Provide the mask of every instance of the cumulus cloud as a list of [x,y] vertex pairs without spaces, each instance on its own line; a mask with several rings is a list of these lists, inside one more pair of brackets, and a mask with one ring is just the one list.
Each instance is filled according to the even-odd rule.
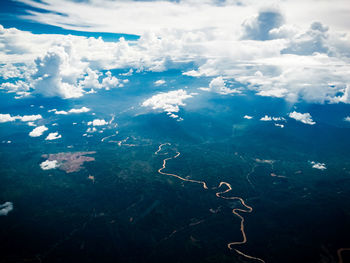
[[26,115],[22,116],[16,115],[18,116],[12,116],[9,114],[0,114],[0,123],[7,122],[11,122],[17,120],[21,120],[23,122],[32,122],[43,118],[42,117],[40,114],[36,115]]
[[0,114],[0,123],[9,122],[15,121],[16,119],[16,117],[13,117],[9,114]]
[[45,140],[55,140],[61,138],[62,136],[57,133],[59,132],[55,132],[53,133],[49,133]]
[[340,103],[338,102],[346,103],[350,103],[350,85],[347,85],[343,88],[345,89],[340,90],[341,95],[336,96],[330,99],[330,102],[333,103]]
[[[174,1],[132,1],[128,0],[111,2],[107,0],[89,1],[90,5],[85,1],[71,1],[67,0],[38,2],[33,0],[18,0],[22,2],[45,12],[38,12],[28,11],[26,18],[39,22],[61,27],[71,30],[85,30],[99,32],[128,33],[140,35],[147,31],[161,28],[195,30],[205,29],[209,27],[220,28],[232,28],[236,23],[239,27],[252,13],[277,12],[271,8],[267,9],[262,7],[276,5],[276,1],[270,0],[262,2],[257,0],[249,1],[226,1],[211,0],[199,1],[188,0]],[[310,21],[322,21],[339,30],[348,29],[350,24],[346,19],[350,9],[347,0],[341,0],[333,1],[331,5],[326,1],[311,0],[307,1],[298,0],[278,2],[281,13],[287,13],[288,22],[302,26]],[[262,17],[259,21],[264,21]]]
[[183,90],[184,89],[181,89],[177,90],[171,91],[164,93],[160,93],[151,97],[143,102],[142,105],[144,107],[150,107],[154,110],[161,110],[168,113],[169,116],[173,118],[177,118],[179,117],[173,113],[175,113],[179,112],[180,108],[180,106],[185,106],[184,100],[186,100],[193,97],[194,93],[188,94],[187,91]]
[[29,134],[29,136],[33,137],[37,137],[41,136],[44,132],[48,130],[48,128],[46,126],[42,125],[43,126],[39,126],[33,129]]
[[274,97],[281,98],[285,96],[288,92],[289,91],[285,88],[276,88],[272,89],[266,90],[263,89],[256,93],[258,95],[268,97]]
[[90,110],[90,109],[86,107],[81,107],[83,108],[72,109],[67,112],[70,113],[82,113],[89,112]]
[[312,168],[321,170],[325,170],[327,169],[325,163],[321,163],[313,161],[311,161]]
[[30,126],[34,126],[35,128],[36,124],[33,122],[28,122],[27,125]]
[[33,85],[35,89],[34,93],[38,93],[41,95],[50,97],[55,96],[59,96],[65,98],[75,98],[83,96],[84,92],[83,88],[77,85],[77,79],[81,77],[84,73],[83,68],[86,67],[74,54],[73,48],[65,47],[53,47],[42,57],[38,57],[35,61],[37,71],[35,75],[33,75]]
[[20,116],[16,116],[16,118],[24,122],[30,122],[35,121],[43,118],[42,117],[40,114],[36,114],[38,115],[28,115]]
[[45,170],[56,169],[59,165],[57,160],[51,160],[53,161],[47,160],[41,163],[40,164],[41,169]]
[[245,119],[252,119],[254,117],[252,116],[246,115],[242,117]]
[[222,95],[226,95],[236,93],[240,93],[242,92],[236,89],[231,89],[227,87],[225,81],[222,76],[220,76],[211,80],[211,81],[209,84],[209,88],[198,88],[202,90],[214,92]]
[[263,116],[265,117],[260,118],[260,121],[272,121],[272,117],[271,117],[267,115]]
[[83,108],[76,108],[75,110],[75,108],[68,110],[70,111],[65,111],[63,110],[59,111],[55,109],[50,110],[47,112],[53,112],[58,115],[66,115],[71,113],[75,114],[82,113],[90,112],[88,111],[92,110],[86,107],[81,107]]
[[285,118],[281,117],[276,117],[265,115],[264,117],[260,118],[260,121],[286,121]]
[[328,33],[329,27],[325,26],[319,22],[315,22],[311,24],[311,25],[308,31],[299,35],[292,39],[286,48],[281,51],[282,54],[288,54],[307,55],[311,55],[316,52],[321,53],[328,53],[329,49],[327,45]]
[[[183,70],[184,74],[195,77],[204,76],[214,78],[222,77],[227,83],[211,87],[219,93],[230,94],[227,85],[231,79],[243,87],[255,91],[257,95],[284,98],[293,102],[300,100],[319,103],[350,103],[347,86],[350,81],[350,55],[349,20],[345,15],[350,8],[346,0],[338,0],[330,5],[327,1],[280,1],[278,9],[265,8],[274,4],[272,0],[258,3],[254,0],[238,5],[236,1],[120,1],[112,2],[103,0],[86,2],[65,0],[40,2],[31,0],[19,0],[46,12],[29,12],[30,19],[69,29],[140,34],[140,40],[128,41],[122,38],[115,42],[106,42],[101,39],[61,35],[37,35],[14,29],[0,28],[1,61],[0,74],[7,81],[0,86],[7,92],[15,92],[18,97],[36,93],[45,96],[59,96],[65,98],[73,98],[96,92],[100,89],[107,89],[124,86],[123,81],[108,73],[113,69],[124,69],[130,72],[151,71],[163,71],[174,68]],[[329,16],[329,12],[337,15]]]
[[[62,110],[58,111],[56,110],[52,110],[56,113],[54,114],[61,115],[67,115],[68,113],[69,112]],[[49,112],[51,112],[50,110]]]
[[[5,82],[0,85],[0,90],[4,90],[8,92],[9,93],[15,93],[19,96],[14,97],[16,98],[20,98],[25,97],[30,95],[31,85],[31,84],[26,82],[22,80],[17,80],[14,82]],[[6,76],[6,73],[2,73],[5,79]]]
[[348,116],[344,118],[344,121],[350,122],[350,116]]
[[103,119],[94,119],[93,121],[89,121],[88,124],[88,125],[97,126],[103,126],[108,124],[108,122]]
[[5,202],[4,204],[0,204],[0,216],[5,216],[10,212],[13,210],[13,203],[11,202]]
[[260,11],[258,15],[247,20],[243,23],[244,31],[242,39],[260,40],[265,41],[263,40],[268,40],[274,38],[270,35],[270,31],[274,29],[282,26],[284,22],[284,18],[283,17],[278,10],[264,10]]
[[[67,35],[37,35],[15,29],[5,29],[0,25],[0,45],[6,47],[0,51],[0,58],[5,65],[0,67],[0,76],[10,81],[1,84],[0,88],[8,92],[16,93],[20,97],[26,96],[30,94],[36,94],[48,97],[58,96],[64,98],[75,98],[83,96],[89,90],[105,88],[108,89],[118,84],[123,86],[125,83],[119,83],[118,79],[112,76],[107,71],[105,79],[100,71],[104,69],[122,67],[118,64],[131,64],[134,58],[130,58],[127,62],[123,57],[128,58],[128,44],[124,41],[109,43],[105,42],[101,39],[90,38]],[[5,69],[10,69],[15,73],[11,74],[7,74]],[[19,78],[19,80],[12,80],[11,77]],[[17,67],[17,63],[25,64]],[[118,48],[122,50],[118,54]],[[14,66],[17,70],[12,69]]]
[[289,117],[301,122],[305,124],[312,125],[316,124],[316,122],[314,122],[310,113],[299,113],[295,111],[289,113]]
[[87,75],[85,75],[83,79],[79,81],[79,86],[83,87],[86,89],[101,89],[102,87],[101,82],[100,84],[99,77],[103,74],[99,72],[92,70],[89,68],[87,68]]
[[108,71],[106,72],[106,76],[102,81],[102,87],[103,87],[107,90],[112,89],[110,88],[121,87],[119,88],[123,87],[123,85],[118,78],[117,78],[113,76],[112,75],[110,71]]

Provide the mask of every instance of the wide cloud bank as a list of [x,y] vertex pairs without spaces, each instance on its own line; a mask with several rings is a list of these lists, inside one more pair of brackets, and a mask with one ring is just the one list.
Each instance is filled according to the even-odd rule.
[[[121,88],[128,81],[111,75],[110,69],[133,69],[137,71],[163,71],[174,68],[183,70],[185,75],[196,77],[212,77],[212,82],[204,89],[221,94],[228,94],[236,92],[226,86],[225,80],[233,80],[242,85],[243,89],[253,90],[257,95],[282,98],[295,102],[300,100],[319,103],[350,103],[350,35],[348,19],[340,19],[345,9],[349,8],[343,0],[330,3],[323,1],[308,1],[307,4],[301,1],[282,1],[275,5],[250,1],[240,5],[235,1],[187,1],[170,2],[162,1],[141,2],[125,1],[112,2],[98,1],[85,2],[49,1],[45,4],[35,1],[25,0],[26,4],[49,11],[45,13],[31,12],[31,18],[40,22],[73,29],[140,34],[140,40],[128,41],[122,38],[115,42],[106,42],[101,39],[62,35],[37,35],[15,29],[0,28],[0,44],[4,47],[0,52],[1,65],[0,74],[4,80],[0,89],[14,93],[19,97],[36,94],[66,98],[74,98],[103,89]],[[92,19],[80,19],[89,13],[104,13],[103,16],[88,16]],[[87,11],[83,14],[74,14],[83,7]],[[324,16],[333,11],[338,17]],[[118,17],[118,24],[112,17],[113,12],[113,17]],[[111,16],[111,21],[105,18]],[[87,20],[90,27],[86,27]]]

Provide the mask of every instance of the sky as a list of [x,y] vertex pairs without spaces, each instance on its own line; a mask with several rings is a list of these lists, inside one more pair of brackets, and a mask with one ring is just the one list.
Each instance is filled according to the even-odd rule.
[[[110,71],[116,69],[122,69],[138,72],[164,72],[171,69],[179,69],[183,75],[195,78],[207,77],[212,79],[202,90],[223,95],[231,95],[250,90],[258,96],[283,98],[292,104],[301,101],[309,103],[350,103],[350,19],[350,7],[345,0],[328,1],[322,0],[245,1],[231,0],[136,1],[126,0],[119,1],[103,0],[40,0],[7,0],[2,3],[0,19],[0,90],[13,94],[18,99],[30,96],[59,97],[65,99],[78,98],[99,90],[119,87],[122,83]],[[234,90],[226,85],[231,81],[239,82],[240,88]],[[155,110],[167,103],[157,97],[159,105],[154,106]],[[174,96],[184,96],[179,90]]]

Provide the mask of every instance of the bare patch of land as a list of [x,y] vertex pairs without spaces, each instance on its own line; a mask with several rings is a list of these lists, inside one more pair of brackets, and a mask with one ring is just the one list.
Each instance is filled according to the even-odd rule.
[[59,169],[64,171],[68,173],[76,172],[82,169],[83,167],[84,162],[88,162],[95,161],[95,157],[86,156],[84,155],[89,155],[97,153],[94,151],[90,151],[88,152],[65,152],[54,154],[45,154],[41,156],[44,158],[48,158],[46,159],[50,161],[54,161],[56,160],[58,165],[57,165]]

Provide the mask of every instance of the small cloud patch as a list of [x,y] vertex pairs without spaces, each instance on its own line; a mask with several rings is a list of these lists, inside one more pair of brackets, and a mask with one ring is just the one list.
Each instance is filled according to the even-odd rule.
[[299,113],[295,111],[290,113],[289,112],[289,117],[301,122],[305,124],[312,125],[316,124],[316,122],[314,122],[310,114],[311,113]]
[[0,123],[16,121],[17,120],[19,120],[23,122],[30,122],[35,121],[43,118],[42,117],[40,114],[35,115],[13,116],[9,115],[11,114],[0,114]]
[[59,165],[58,166],[58,161],[56,160],[49,161],[51,160],[47,160],[43,162],[40,165],[41,169],[46,170],[56,169]]
[[55,109],[50,110],[47,112],[55,112],[55,114],[60,115],[65,115],[73,113],[74,114],[85,113],[90,111],[90,109],[86,107],[84,107],[75,109],[74,108],[68,111],[64,111],[64,110],[59,111]]
[[272,121],[272,117],[271,117],[267,115],[266,115],[259,120],[261,121]]
[[5,203],[0,205],[0,216],[5,216],[10,212],[13,210],[13,203],[11,202],[5,202]]
[[53,132],[55,133],[49,133],[49,134],[46,138],[45,140],[54,140],[58,139],[62,137],[59,133],[58,135],[58,132]]
[[189,94],[184,89],[180,89],[178,90],[171,91],[164,93],[160,93],[151,97],[143,102],[142,105],[144,107],[150,107],[154,110],[161,110],[165,112],[172,118],[178,118],[178,115],[174,114],[175,113],[179,112],[180,108],[180,106],[185,106],[184,100],[194,97],[192,96],[197,94],[193,93]]
[[325,170],[327,169],[325,163],[322,163],[311,161],[312,168],[321,170]]
[[154,82],[155,87],[156,86],[160,86],[165,84],[166,82],[167,81],[161,79]]
[[274,117],[266,115],[264,117],[260,118],[260,121],[285,121],[285,118],[281,117]]
[[90,125],[95,126],[103,126],[108,124],[108,122],[103,119],[94,119],[93,121],[89,121],[88,123],[89,127]]
[[44,132],[48,130],[48,128],[46,126],[42,125],[43,126],[39,126],[33,129],[29,134],[29,136],[33,137],[37,137],[41,136]]
[[208,88],[198,88],[201,90],[217,93],[222,95],[226,95],[236,93],[241,93],[241,91],[237,89],[231,89],[226,86],[226,83],[222,76],[220,76],[211,80],[211,81]]
[[274,125],[277,127],[284,128],[284,125],[282,124],[275,123]]

